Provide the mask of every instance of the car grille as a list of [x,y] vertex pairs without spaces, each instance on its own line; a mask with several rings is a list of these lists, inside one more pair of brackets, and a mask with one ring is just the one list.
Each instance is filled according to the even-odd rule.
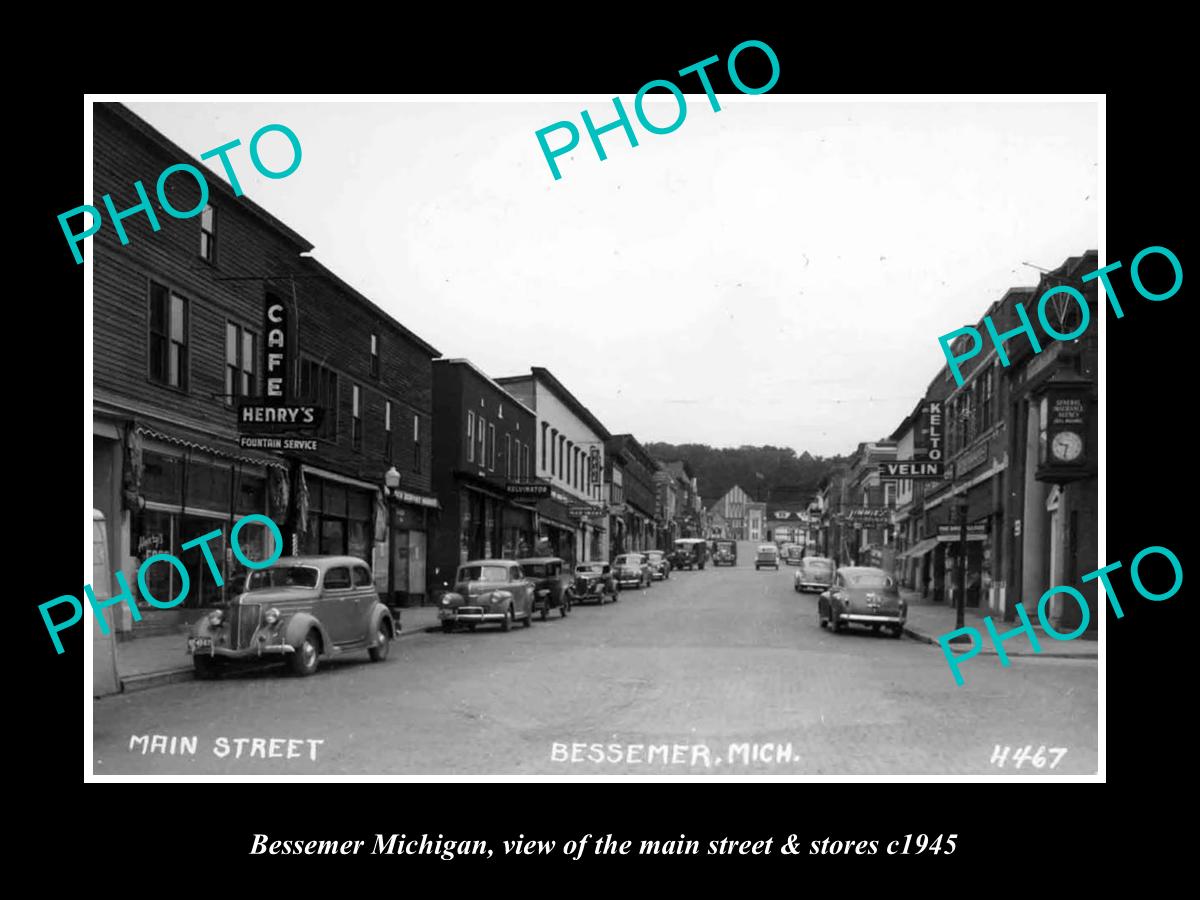
[[260,611],[261,607],[259,604],[245,605],[234,605],[230,633],[233,649],[243,649],[251,645],[253,636],[259,625]]

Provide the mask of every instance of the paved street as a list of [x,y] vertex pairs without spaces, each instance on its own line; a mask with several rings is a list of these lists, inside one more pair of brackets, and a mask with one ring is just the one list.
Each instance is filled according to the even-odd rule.
[[[964,687],[956,687],[939,648],[861,631],[838,636],[817,627],[815,594],[794,593],[791,567],[755,572],[751,544],[744,543],[738,567],[679,572],[645,591],[625,591],[616,605],[577,607],[567,619],[552,618],[505,634],[494,628],[453,634],[427,633],[395,643],[386,663],[371,664],[364,653],[322,667],[315,676],[301,680],[277,668],[105,698],[94,703],[95,773],[262,775],[566,775],[618,774],[707,776],[724,774],[933,775],[1016,773],[1010,758],[1004,769],[988,764],[996,745],[1068,748],[1055,773],[1093,773],[1097,766],[1097,661],[1021,658],[1006,670],[992,657],[967,662]],[[196,753],[145,753],[129,748],[132,736],[196,737]]]

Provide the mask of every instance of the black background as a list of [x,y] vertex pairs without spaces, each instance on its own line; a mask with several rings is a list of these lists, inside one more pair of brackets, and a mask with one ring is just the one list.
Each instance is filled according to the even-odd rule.
[[[658,36],[598,8],[594,27],[565,23],[558,12],[526,30],[517,22],[474,43],[459,33],[411,27],[364,44],[364,24],[307,23],[322,34],[270,48],[253,33],[187,57],[189,65],[149,66],[143,54],[95,70],[84,80],[89,91],[599,93],[628,101],[641,85],[715,54],[722,60],[708,70],[718,96],[734,93],[723,66],[730,48],[750,37],[768,42],[780,58],[781,78],[771,93],[1107,92],[1107,260],[1126,263],[1114,279],[1126,316],[1107,316],[1107,553],[1103,562],[1124,561],[1114,579],[1126,616],[1107,618],[1106,795],[1084,786],[987,784],[379,784],[109,784],[84,786],[82,626],[61,635],[67,652],[55,655],[36,605],[60,594],[80,594],[80,490],[79,453],[90,454],[90,407],[80,397],[81,274],[66,246],[55,216],[80,204],[83,96],[79,86],[62,84],[21,99],[24,133],[38,135],[15,169],[21,239],[10,237],[10,263],[21,273],[8,307],[26,322],[9,332],[10,448],[9,573],[18,594],[7,605],[20,660],[9,667],[10,737],[19,782],[36,790],[20,811],[42,851],[71,854],[103,845],[111,865],[162,866],[171,883],[203,879],[213,890],[244,889],[243,868],[273,880],[302,862],[338,875],[480,874],[509,870],[533,884],[550,872],[599,874],[633,865],[652,866],[669,878],[736,869],[749,876],[764,869],[804,876],[874,872],[887,879],[915,876],[936,891],[983,888],[981,873],[1047,865],[1065,873],[1104,868],[1103,848],[1115,833],[1157,824],[1144,804],[1169,801],[1190,779],[1184,732],[1194,704],[1183,663],[1191,654],[1186,590],[1159,604],[1137,597],[1128,580],[1128,561],[1146,545],[1169,546],[1190,572],[1182,516],[1195,494],[1190,463],[1194,377],[1185,375],[1187,286],[1167,302],[1146,302],[1129,286],[1128,263],[1144,246],[1165,245],[1188,267],[1182,221],[1193,192],[1183,154],[1194,160],[1194,147],[1176,133],[1186,109],[1162,21],[1152,35],[1125,24],[1118,28],[1009,12],[951,33],[946,24],[909,16],[839,25],[804,17],[768,28],[727,24]],[[444,862],[433,857],[286,857],[246,857],[254,832],[278,838],[371,838],[375,832],[487,839],[493,847],[518,834],[561,842],[587,833],[629,839],[769,838],[889,840],[909,834],[957,834],[958,850],[951,856],[762,857],[594,858],[571,864],[556,856]],[[739,72],[749,85],[764,84],[769,71],[753,49],[739,58]],[[1112,822],[1137,796],[1139,819]],[[1156,828],[1155,855],[1162,858],[1164,835]],[[695,76],[674,80],[691,92]],[[123,32],[113,45],[139,42]],[[670,140],[687,140],[686,123]]]

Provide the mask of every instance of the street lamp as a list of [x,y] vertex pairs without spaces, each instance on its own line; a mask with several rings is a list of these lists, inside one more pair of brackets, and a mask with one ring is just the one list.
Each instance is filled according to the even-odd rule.
[[[961,631],[964,627],[964,610],[966,583],[967,545],[967,520],[969,505],[967,495],[965,491],[956,499],[954,508],[958,516],[960,528],[959,554],[957,578],[956,604],[956,630]],[[970,641],[970,637],[962,633],[951,639],[951,643],[961,643]]]
[[392,465],[384,476],[386,490],[388,519],[387,523],[388,535],[388,593],[386,605],[390,608],[394,603],[394,537],[395,531],[394,524],[394,515],[395,493],[401,484],[401,476],[396,467]]

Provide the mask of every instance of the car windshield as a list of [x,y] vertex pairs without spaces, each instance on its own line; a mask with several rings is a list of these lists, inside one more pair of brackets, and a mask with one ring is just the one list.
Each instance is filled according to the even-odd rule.
[[522,563],[522,571],[528,576],[538,578],[547,577],[552,574],[550,565],[544,564],[534,564]]
[[578,565],[575,570],[577,574],[603,574],[607,567],[602,564],[588,564],[586,565]]
[[464,566],[459,569],[458,581],[508,582],[508,573],[506,567],[490,565]]
[[661,560],[662,556],[662,552],[652,552],[647,554],[647,558],[651,561],[657,561]]
[[892,578],[882,573],[867,572],[865,573],[843,573],[843,579],[847,587],[862,589],[887,589],[895,586]]
[[808,558],[803,561],[803,569],[823,572],[832,572],[833,566],[829,560]]
[[319,578],[319,569],[309,566],[287,565],[250,573],[246,590],[251,591],[273,588],[296,586],[310,588],[315,587]]
[[642,561],[642,557],[637,554],[627,554],[616,557],[615,564],[619,566],[624,565],[633,566],[640,565]]
[[777,552],[777,548],[771,545],[763,545],[758,547],[758,552],[763,553],[773,553]]
[[733,549],[734,546],[732,542],[720,542],[716,545],[718,550],[728,550]]

